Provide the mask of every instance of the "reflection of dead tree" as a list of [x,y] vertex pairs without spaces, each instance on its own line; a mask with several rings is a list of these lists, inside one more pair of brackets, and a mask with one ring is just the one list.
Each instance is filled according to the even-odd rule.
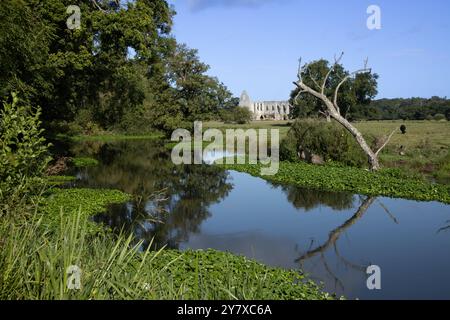
[[399,221],[398,220],[390,211],[380,200],[377,200],[377,201],[379,204],[388,215],[394,222],[395,224],[399,224]]
[[372,197],[368,197],[361,205],[353,216],[342,225],[330,232],[328,240],[322,245],[313,250],[309,251],[296,260],[296,262],[302,262],[307,259],[311,258],[320,253],[324,253],[327,249],[336,244],[337,241],[343,232],[350,227],[356,223],[365,213],[373,203],[376,199]]
[[[328,240],[322,245],[313,250],[309,250],[303,255],[295,261],[302,267],[304,261],[313,257],[317,255],[320,255],[322,261],[326,271],[334,279],[335,287],[339,287],[344,291],[344,286],[342,281],[337,277],[329,266],[327,262],[325,257],[325,253],[329,248],[333,246],[337,257],[341,259],[346,266],[350,267],[359,271],[365,272],[366,267],[356,265],[343,258],[339,253],[338,249],[336,244],[342,233],[347,229],[356,223],[365,213],[370,207],[376,199],[371,197],[369,197],[362,202],[362,203],[355,214],[348,220],[344,224],[330,232]],[[312,245],[311,242],[310,249]]]
[[326,271],[327,271],[334,280],[335,284],[335,288],[339,287],[338,286],[344,291],[344,285],[342,281],[337,277],[329,266],[324,254],[322,252],[321,254],[321,258]]
[[439,233],[450,230],[450,224],[450,220],[449,220],[445,223],[449,224],[449,225],[446,226],[439,229],[437,233]]
[[334,244],[334,250],[337,257],[348,267],[352,269],[354,269],[358,271],[363,272],[365,273],[368,266],[369,265],[358,265],[353,263],[342,256],[339,252],[336,244]]

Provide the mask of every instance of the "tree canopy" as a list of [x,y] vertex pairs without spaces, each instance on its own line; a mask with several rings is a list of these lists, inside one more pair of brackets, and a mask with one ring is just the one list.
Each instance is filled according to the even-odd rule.
[[[218,117],[218,109],[229,107],[233,96],[221,82],[207,74],[209,66],[201,62],[196,51],[178,43],[171,33],[175,10],[164,0],[106,1],[40,0],[3,0],[0,10],[0,96],[4,101],[13,91],[34,105],[41,106],[44,125],[57,130],[74,123],[81,128],[88,123],[103,129],[117,128],[128,129],[130,125],[167,130],[180,126],[185,121]],[[71,5],[78,5],[81,11],[81,28],[72,30],[65,24],[70,16],[66,9]]]
[[[370,73],[360,73],[343,84],[340,89],[340,93],[338,97],[338,103],[346,117],[350,117],[353,113],[358,114],[365,107],[370,104],[371,100],[378,94],[377,85],[378,75]],[[326,59],[320,59],[307,65],[304,71],[305,79],[302,81],[310,87],[320,90],[323,84],[323,79],[326,79],[324,94],[328,95],[332,94],[340,82],[349,74],[341,64],[330,64]],[[293,99],[298,96],[300,89],[297,88],[291,92],[291,102],[294,107],[291,112],[291,117],[298,118],[316,117],[324,114],[323,101],[303,92],[297,99]]]

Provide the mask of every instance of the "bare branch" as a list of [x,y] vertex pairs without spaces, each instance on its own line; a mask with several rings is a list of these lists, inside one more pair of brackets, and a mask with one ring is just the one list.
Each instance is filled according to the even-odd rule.
[[98,9],[103,12],[106,12],[106,10],[105,10],[98,4],[96,0],[91,0],[92,2],[97,8]]
[[[313,82],[318,88],[320,91],[321,87],[317,82],[314,77],[313,78],[311,74],[309,74],[310,78]],[[323,90],[322,93],[323,95]]]
[[[98,0],[92,0],[90,1],[94,4],[97,9],[105,13],[109,12],[108,11],[104,9],[99,5]],[[111,4],[111,2],[115,3],[115,6],[116,4],[117,8],[120,8],[121,7],[120,2],[120,0],[114,0],[110,2]]]
[[[376,171],[380,169],[379,161],[377,156],[364,138],[360,131],[347,120],[346,118],[342,117],[337,101],[339,91],[341,87],[348,79],[357,74],[371,72],[371,69],[366,68],[368,60],[366,58],[365,63],[365,68],[356,71],[345,76],[338,85],[335,90],[334,97],[334,103],[328,98],[324,92],[323,87],[319,88],[323,90],[318,91],[314,90],[303,82],[302,77],[305,69],[308,65],[301,67],[301,59],[298,74],[299,80],[293,83],[301,90],[296,97],[296,99],[304,92],[308,93],[322,101],[330,117],[334,119],[348,131],[349,131],[364,152],[368,156],[368,160],[371,170]],[[343,55],[335,59],[335,62],[339,62]],[[391,136],[388,140],[390,140]]]
[[[294,99],[294,104],[298,102],[297,101],[301,94],[307,92],[304,90],[300,90],[297,94]],[[294,84],[300,88],[300,85],[299,87],[298,83],[294,82]]]
[[335,54],[334,59],[334,63],[332,67],[330,67],[330,69],[324,79],[321,89],[321,93],[324,94],[325,90],[326,83],[331,74],[335,69],[335,67],[339,64],[343,57],[344,53],[343,51],[340,56],[337,58]]
[[303,71],[301,63],[302,65],[302,59],[300,56],[299,60],[298,75],[297,74],[299,81],[302,81],[302,73]]
[[395,129],[388,137],[385,142],[375,153],[376,156],[378,156],[381,151],[385,148],[392,138],[395,133],[396,133],[398,129]]
[[341,87],[344,83],[354,76],[358,74],[365,73],[370,73],[372,69],[368,68],[364,68],[362,69],[361,69],[351,73],[345,77],[341,81],[338,85],[335,90],[334,99],[333,101],[336,107],[337,107],[338,94]]

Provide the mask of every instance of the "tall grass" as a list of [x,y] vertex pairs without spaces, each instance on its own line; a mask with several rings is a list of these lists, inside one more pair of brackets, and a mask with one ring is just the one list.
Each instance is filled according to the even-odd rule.
[[[158,253],[140,252],[140,244],[131,245],[132,238],[119,236],[116,240],[107,234],[95,237],[88,235],[86,226],[87,222],[80,213],[74,217],[67,217],[61,213],[61,223],[57,231],[43,228],[41,219],[34,218],[30,220],[24,219],[10,223],[0,223],[0,299],[109,299],[156,298],[155,293],[147,289],[155,286],[153,282],[155,278],[150,269],[143,267],[157,257]],[[78,266],[81,271],[81,288],[77,290],[70,290],[68,284],[68,270],[70,266]]]
[[[48,300],[61,299],[93,300],[128,299],[302,299],[325,299],[330,297],[321,292],[317,286],[307,281],[299,272],[268,268],[256,262],[229,254],[212,251],[191,251],[183,253],[176,251],[157,251],[141,250],[141,243],[134,244],[131,236],[115,236],[107,232],[97,235],[90,233],[84,215],[80,212],[74,216],[68,216],[62,212],[59,227],[50,229],[42,223],[42,218],[4,219],[0,222],[0,299],[44,299]],[[67,272],[72,265],[81,269],[81,287],[77,290],[71,290],[68,285],[70,276]]]

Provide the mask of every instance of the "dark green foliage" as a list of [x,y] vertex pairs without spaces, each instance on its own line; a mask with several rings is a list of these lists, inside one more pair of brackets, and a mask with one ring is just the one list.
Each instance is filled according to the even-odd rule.
[[[147,133],[157,129],[169,132],[176,128],[189,126],[191,121],[217,119],[219,110],[230,106],[232,99],[230,92],[217,79],[206,74],[210,67],[200,61],[196,51],[178,43],[170,34],[174,12],[166,0],[136,0],[114,7],[105,2],[99,2],[105,10],[99,10],[93,1],[54,0],[42,1],[3,0],[0,9],[0,98],[5,98],[10,90],[16,90],[33,105],[42,105],[42,117],[44,126],[52,131],[65,131],[72,134],[100,134],[105,130],[122,132]],[[80,30],[69,30],[65,24],[70,15],[66,12],[68,5],[78,5],[82,13]]]
[[433,116],[434,120],[439,121],[445,120],[446,118],[447,117],[443,114],[439,113]]
[[48,146],[42,136],[43,131],[40,127],[40,109],[34,110],[30,107],[22,103],[15,94],[13,94],[11,103],[4,103],[3,108],[0,112],[0,203],[5,206],[12,205],[23,198],[26,194],[28,197],[39,191],[45,183],[43,176],[46,167],[50,159],[48,155]]
[[240,124],[246,124],[250,122],[252,120],[253,116],[252,112],[246,108],[240,107],[233,107],[235,108],[227,109],[223,109],[220,114],[220,117],[223,122],[231,124],[231,123]]
[[319,155],[326,161],[330,161],[339,162],[346,165],[362,167],[367,163],[367,159],[349,132],[336,123],[309,119],[307,120],[299,120],[294,122],[285,139],[281,142],[280,151],[280,156],[282,160],[291,161],[299,161],[298,153],[302,150]]
[[[87,220],[91,217],[95,215],[106,211],[106,206],[115,203],[123,203],[129,200],[131,196],[117,190],[87,189],[62,189],[54,188],[47,193],[39,212],[43,214],[43,224],[54,228],[61,223],[61,211],[66,215],[75,216],[79,213],[83,219]],[[90,222],[86,226],[86,231],[93,233],[102,231],[102,226]]]
[[[365,73],[356,75],[355,79],[350,79],[341,86],[338,101],[342,114],[347,117],[351,117],[352,113],[364,112],[364,109],[378,93],[377,88],[378,74]],[[294,100],[300,89],[297,88],[291,92],[291,103],[294,107],[291,111],[291,117],[296,118],[321,117],[326,108],[322,105],[322,101],[306,93],[301,94],[299,98],[295,101]],[[322,59],[309,64],[304,74],[307,75],[303,80],[310,88],[321,91],[321,86],[331,66],[327,60]],[[342,79],[349,74],[342,65],[338,64],[331,73],[325,86],[325,95],[331,96]]]
[[425,120],[429,116],[432,120],[437,114],[440,121],[442,119],[442,115],[444,115],[446,119],[450,121],[450,100],[446,98],[433,97],[429,99],[421,98],[414,98],[404,99],[400,98],[392,99],[381,99],[372,101],[368,107],[369,113],[365,114],[357,114],[353,117],[354,119],[383,120]]

